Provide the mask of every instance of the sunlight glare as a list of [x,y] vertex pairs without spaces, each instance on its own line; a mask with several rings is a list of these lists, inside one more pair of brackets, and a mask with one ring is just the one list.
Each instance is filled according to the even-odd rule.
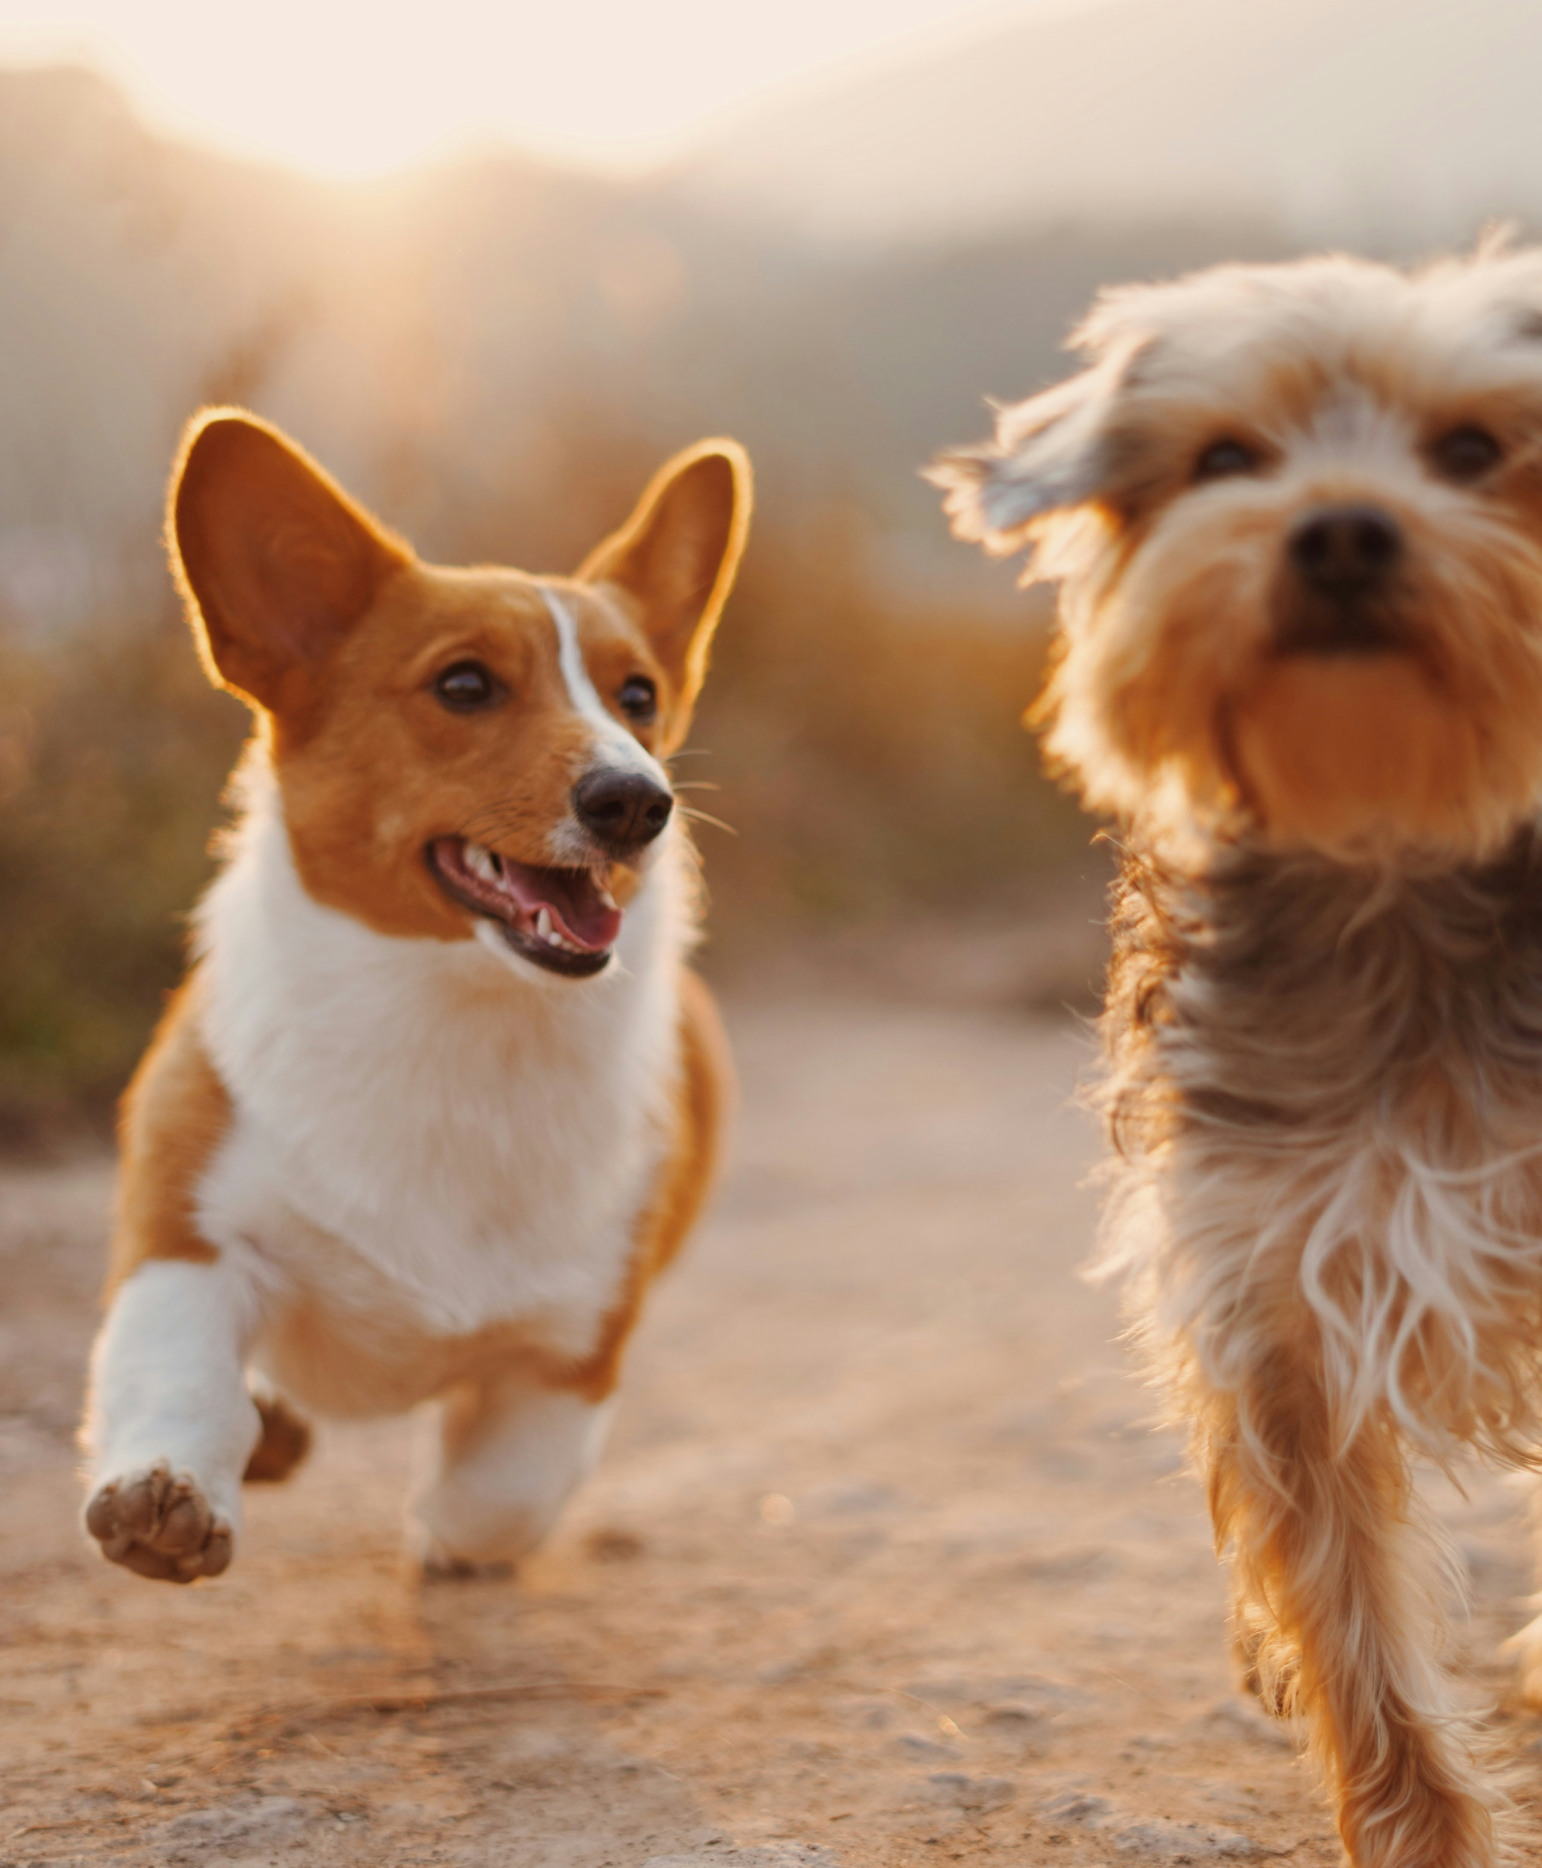
[[396,169],[477,140],[506,140],[562,160],[615,169],[650,167],[681,152],[702,129],[771,90],[916,38],[972,31],[1029,9],[995,0],[780,0],[773,8],[726,4],[719,0],[570,0],[564,5],[448,0],[413,8],[362,10],[354,0],[277,0],[241,7],[195,0],[0,0],[0,58],[16,61],[83,59],[126,84],[143,114],[166,128],[331,177],[361,177]]

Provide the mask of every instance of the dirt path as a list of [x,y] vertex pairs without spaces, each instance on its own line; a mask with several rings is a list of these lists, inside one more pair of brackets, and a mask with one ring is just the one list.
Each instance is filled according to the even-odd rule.
[[[96,1561],[78,1537],[71,1439],[109,1185],[102,1167],[0,1176],[0,1865],[64,1864],[534,1868],[639,1868],[651,1861],[747,1868],[1206,1862],[1285,1856],[1303,1868],[1336,1860],[1327,1822],[1288,1738],[1231,1691],[1218,1582],[1195,1491],[1114,1346],[1112,1298],[1076,1280],[1093,1212],[1081,1182],[1094,1143],[1066,1100],[1086,1053],[1071,1025],[993,1011],[918,1009],[804,992],[733,1016],[746,1093],[737,1164],[713,1218],[643,1330],[612,1449],[552,1543],[517,1584],[419,1585],[396,1555],[414,1436],[407,1425],[332,1432],[295,1484],[252,1494],[243,1550],[227,1578],[189,1591],[149,1585]],[[1470,1663],[1478,1689],[1504,1691],[1493,1650],[1529,1585],[1521,1490],[1487,1479],[1451,1520],[1477,1574]],[[1515,1748],[1538,1747],[1538,1724],[1512,1711],[1502,1725]]]

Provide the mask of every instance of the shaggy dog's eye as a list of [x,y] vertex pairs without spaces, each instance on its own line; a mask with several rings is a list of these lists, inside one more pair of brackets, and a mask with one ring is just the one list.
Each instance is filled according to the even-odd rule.
[[441,704],[454,712],[475,711],[489,706],[500,697],[501,689],[490,671],[479,662],[467,660],[453,664],[436,676],[432,684],[432,691]]
[[1261,462],[1257,451],[1234,438],[1226,437],[1213,443],[1202,452],[1195,463],[1194,479],[1204,481],[1253,472]]
[[1430,454],[1435,467],[1445,477],[1456,482],[1468,482],[1480,478],[1500,462],[1503,451],[1499,443],[1486,429],[1466,423],[1453,429],[1432,443]]
[[654,718],[657,711],[657,691],[653,680],[643,676],[631,676],[623,683],[617,698],[622,711],[633,721],[645,722]]

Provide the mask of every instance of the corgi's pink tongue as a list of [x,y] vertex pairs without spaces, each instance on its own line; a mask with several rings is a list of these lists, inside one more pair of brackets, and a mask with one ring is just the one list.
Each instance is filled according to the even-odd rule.
[[505,856],[502,861],[504,887],[525,913],[535,921],[544,907],[558,932],[589,951],[605,951],[615,944],[623,922],[620,908],[603,896],[592,874],[586,870],[550,869],[521,864]]

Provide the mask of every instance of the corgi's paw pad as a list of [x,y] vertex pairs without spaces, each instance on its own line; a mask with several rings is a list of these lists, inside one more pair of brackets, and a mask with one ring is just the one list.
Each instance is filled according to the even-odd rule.
[[202,1488],[189,1472],[173,1473],[167,1461],[102,1483],[87,1505],[84,1522],[107,1558],[146,1578],[183,1583],[220,1574],[232,1560],[233,1536],[231,1525],[215,1514]]

